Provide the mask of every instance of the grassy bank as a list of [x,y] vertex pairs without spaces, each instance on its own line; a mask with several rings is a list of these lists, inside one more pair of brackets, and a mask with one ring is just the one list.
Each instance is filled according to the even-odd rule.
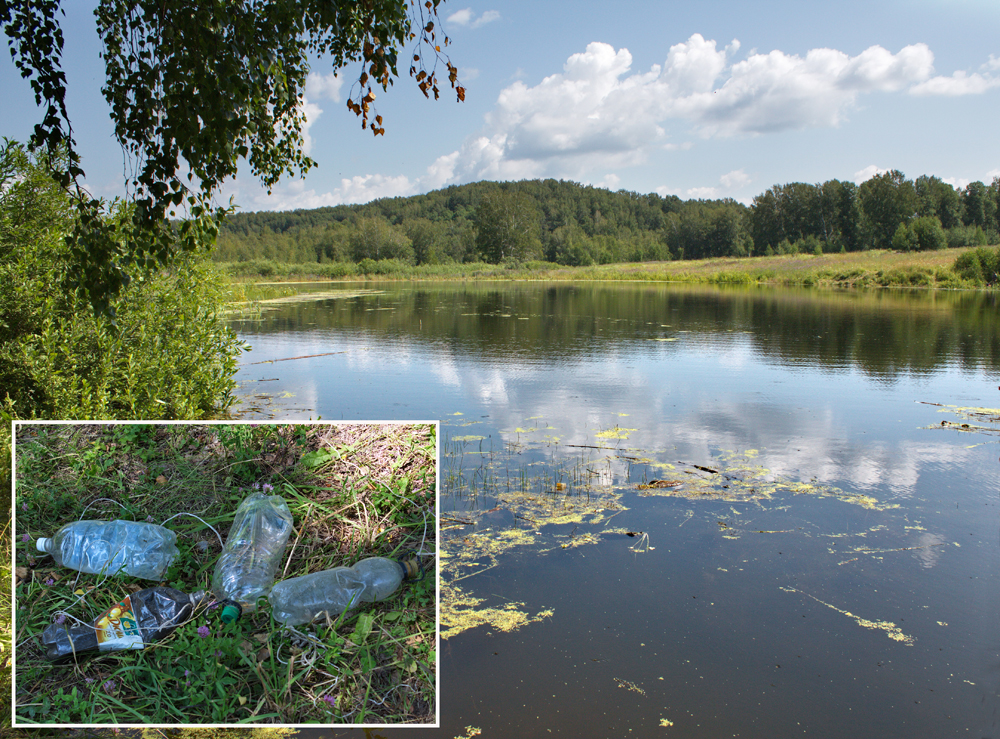
[[[378,262],[315,264],[287,264],[265,261],[219,264],[221,271],[229,276],[234,290],[257,299],[277,296],[297,281],[434,280],[474,280],[478,279],[652,281],[718,284],[794,285],[840,287],[917,287],[951,289],[970,289],[982,286],[961,276],[954,268],[955,260],[972,247],[926,252],[897,252],[881,250],[817,255],[805,254],[744,258],[723,258],[662,262],[623,263],[582,267],[571,267],[542,262],[530,262],[518,265],[498,265],[479,263],[411,266],[394,260]],[[257,283],[257,288],[248,293],[245,283]],[[262,288],[268,294],[256,294]]]

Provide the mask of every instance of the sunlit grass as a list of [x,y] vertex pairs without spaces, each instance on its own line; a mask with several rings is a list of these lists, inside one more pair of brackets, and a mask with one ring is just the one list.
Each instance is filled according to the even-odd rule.
[[880,250],[841,253],[781,255],[744,258],[733,257],[661,262],[623,263],[582,267],[563,266],[545,262],[529,262],[517,265],[493,265],[484,263],[427,265],[413,266],[397,262],[375,263],[374,272],[363,272],[354,264],[289,264],[266,261],[233,264],[221,263],[217,267],[236,284],[250,282],[267,283],[267,289],[276,289],[278,283],[297,281],[334,281],[491,280],[555,280],[644,281],[720,284],[798,285],[840,287],[888,287],[975,288],[974,284],[960,278],[952,268],[956,258],[972,247],[902,253]]

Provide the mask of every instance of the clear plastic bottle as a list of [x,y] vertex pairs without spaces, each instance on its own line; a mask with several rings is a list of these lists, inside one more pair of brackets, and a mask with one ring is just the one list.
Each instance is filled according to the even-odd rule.
[[155,587],[142,590],[131,594],[87,625],[72,626],[53,623],[42,632],[42,639],[46,659],[52,662],[67,662],[75,654],[135,649],[142,649],[167,635],[186,620],[205,596],[204,590],[189,595],[170,587]]
[[360,561],[351,567],[343,566],[281,581],[274,586],[268,597],[274,619],[289,626],[309,623],[326,611],[332,619],[363,602],[374,602],[384,600],[397,590],[403,580],[416,575],[418,568],[414,560],[405,563],[382,557],[372,557]]
[[244,611],[250,612],[256,609],[257,600],[270,592],[278,566],[293,528],[293,518],[284,500],[280,497],[257,492],[250,495],[238,507],[223,550],[215,569],[212,582],[212,592],[223,604],[222,619],[226,624],[236,620]]
[[174,532],[155,524],[119,520],[113,521],[101,521],[83,520],[62,526],[51,538],[39,538],[36,543],[37,550],[51,554],[57,565],[93,574],[105,573],[109,575],[123,574],[150,580],[160,580],[169,566],[179,553]]

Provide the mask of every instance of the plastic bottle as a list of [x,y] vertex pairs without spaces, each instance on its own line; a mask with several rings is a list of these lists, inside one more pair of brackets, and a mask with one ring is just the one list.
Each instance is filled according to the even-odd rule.
[[167,635],[187,619],[205,596],[204,590],[190,595],[169,587],[153,587],[131,594],[87,625],[72,626],[61,624],[52,624],[43,631],[42,638],[46,659],[53,662],[64,662],[79,654],[94,651],[102,652],[143,648]]
[[279,496],[270,496],[263,493],[253,493],[244,500],[237,510],[222,553],[217,563],[212,580],[212,591],[223,606],[222,619],[226,624],[236,620],[242,613],[255,611],[258,598],[268,595],[273,585],[276,571],[293,527],[293,519],[285,501]]
[[326,611],[332,619],[363,602],[382,601],[396,591],[403,579],[415,577],[418,569],[415,559],[405,563],[382,557],[372,557],[360,561],[351,567],[343,566],[285,580],[275,585],[268,596],[274,619],[289,626],[309,623]]
[[115,575],[122,574],[152,580],[160,580],[178,553],[175,533],[155,524],[127,521],[99,521],[83,520],[62,526],[51,538],[39,538],[36,543],[37,550],[51,554],[58,565],[86,573]]

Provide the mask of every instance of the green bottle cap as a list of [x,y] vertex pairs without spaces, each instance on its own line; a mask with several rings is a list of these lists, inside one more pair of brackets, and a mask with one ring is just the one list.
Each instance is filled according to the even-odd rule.
[[237,620],[241,616],[242,610],[239,604],[229,601],[224,606],[222,611],[221,618],[223,623],[228,624]]

